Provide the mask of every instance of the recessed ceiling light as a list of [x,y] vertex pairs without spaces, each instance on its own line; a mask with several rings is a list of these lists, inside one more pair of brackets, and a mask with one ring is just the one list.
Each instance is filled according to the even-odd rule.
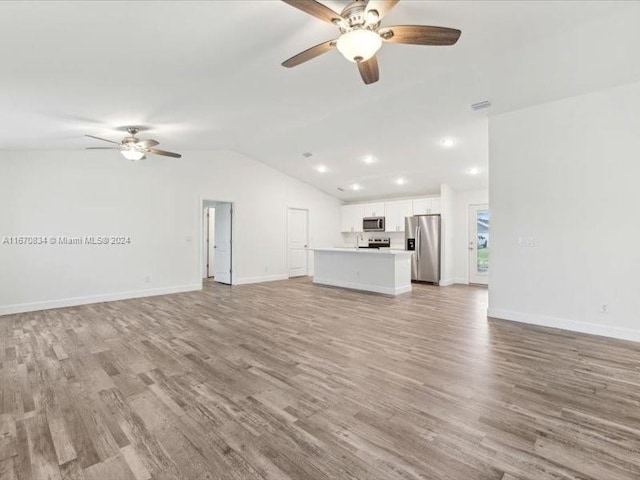
[[477,175],[480,173],[480,169],[476,167],[472,167],[467,170],[467,173],[470,175]]
[[320,173],[324,173],[327,172],[328,169],[327,168],[325,165],[318,165],[314,167],[316,171]]
[[362,159],[365,164],[370,164],[368,165],[375,163],[376,160],[374,156],[372,155],[367,155]]
[[358,191],[362,189],[362,186],[356,183],[350,186],[351,189],[355,191]]
[[446,138],[441,141],[442,146],[443,146],[447,148],[453,147],[455,143],[454,139],[450,138]]
[[310,152],[306,152],[301,155],[306,158],[309,158],[314,155]]
[[398,185],[404,185],[408,182],[407,181],[406,179],[401,177],[396,179],[395,182]]

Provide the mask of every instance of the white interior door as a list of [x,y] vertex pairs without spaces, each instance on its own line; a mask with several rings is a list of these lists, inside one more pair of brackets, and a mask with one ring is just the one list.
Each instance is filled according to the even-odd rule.
[[207,245],[207,277],[214,277],[215,273],[214,269],[215,261],[215,207],[208,207],[208,222],[207,226],[208,230]]
[[289,277],[294,277],[307,275],[307,266],[308,258],[307,254],[308,240],[308,210],[290,208],[288,212],[288,255]]
[[488,284],[490,241],[490,214],[488,205],[471,205],[469,211],[469,283],[487,285]]
[[214,269],[213,267],[215,281],[226,284],[231,284],[232,274],[231,276],[232,266],[232,205],[229,203],[220,203],[215,210],[215,229],[214,233],[215,239],[214,248],[215,254]]

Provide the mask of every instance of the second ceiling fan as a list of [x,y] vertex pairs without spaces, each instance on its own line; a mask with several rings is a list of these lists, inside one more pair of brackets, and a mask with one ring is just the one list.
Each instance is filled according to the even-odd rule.
[[340,13],[314,0],[281,0],[286,3],[322,20],[337,26],[341,34],[338,38],[319,44],[300,53],[283,62],[283,67],[292,68],[336,48],[349,60],[356,63],[365,85],[379,81],[379,69],[376,54],[384,42],[434,46],[451,45],[456,43],[461,34],[460,30],[445,27],[410,25],[382,27],[381,20],[400,0],[356,0],[347,5]]

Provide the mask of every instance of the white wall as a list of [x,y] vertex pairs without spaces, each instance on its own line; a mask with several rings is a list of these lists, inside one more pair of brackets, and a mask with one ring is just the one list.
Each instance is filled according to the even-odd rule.
[[488,190],[477,190],[475,191],[463,191],[455,193],[454,228],[454,269],[455,283],[462,284],[469,284],[469,253],[468,249],[469,241],[469,207],[472,205],[489,204],[489,198]]
[[[110,299],[201,288],[202,199],[234,201],[234,274],[236,283],[287,278],[287,207],[308,208],[310,213],[310,246],[332,245],[340,241],[340,201],[249,158],[232,152],[186,152],[181,160],[153,156],[144,162],[132,163],[113,152],[5,152],[0,153],[0,313],[6,313]],[[10,246],[1,244],[2,237],[11,235],[122,235],[131,237],[131,244],[123,246]]]
[[[640,282],[638,274],[640,263],[640,233],[638,180],[640,171],[640,82],[497,116],[490,118],[490,190],[492,221],[492,251],[490,275],[490,316],[640,341]],[[534,247],[520,246],[521,237],[525,244],[538,244]],[[609,313],[600,311],[605,303]]]
[[441,243],[441,280],[440,285],[445,286],[450,285],[454,283],[454,274],[455,268],[454,264],[455,258],[454,252],[455,238],[455,200],[456,196],[455,192],[449,185],[443,184],[441,187],[441,193],[440,197],[441,205]]

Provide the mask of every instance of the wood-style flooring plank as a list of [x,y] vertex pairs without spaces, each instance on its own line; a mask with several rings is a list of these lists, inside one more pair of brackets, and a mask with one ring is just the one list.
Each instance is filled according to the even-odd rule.
[[207,282],[203,291],[98,304],[0,317],[0,479],[23,480],[206,480],[628,480],[640,478],[640,348],[638,344],[485,318],[488,291],[476,287],[415,285],[411,294],[392,297],[318,286],[303,278],[287,281],[232,287]]

